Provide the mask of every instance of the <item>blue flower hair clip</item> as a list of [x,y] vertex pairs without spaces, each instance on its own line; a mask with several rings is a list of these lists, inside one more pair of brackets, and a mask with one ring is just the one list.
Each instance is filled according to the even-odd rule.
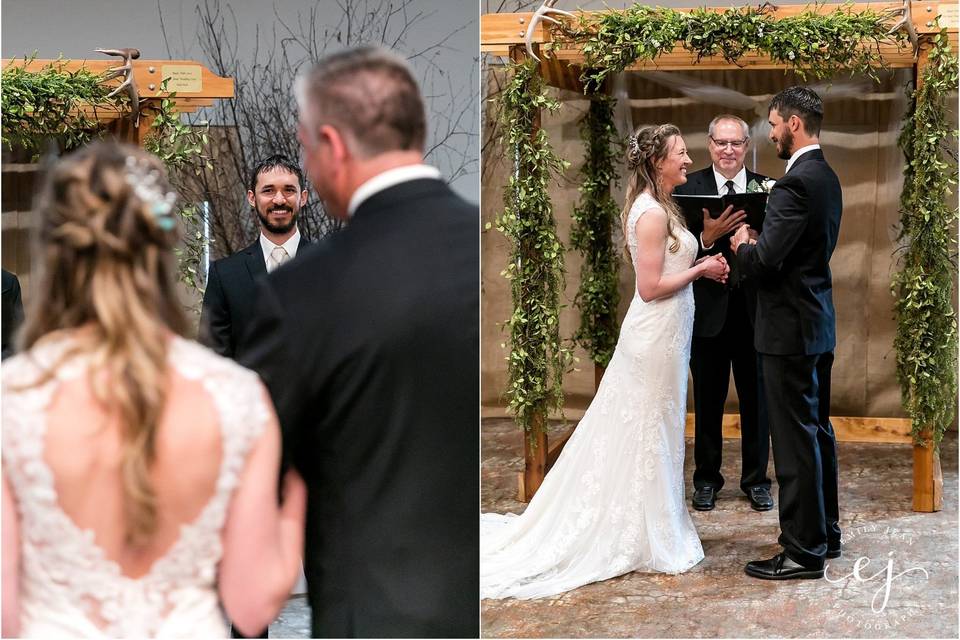
[[162,230],[171,231],[176,228],[176,220],[172,214],[173,208],[178,195],[172,191],[167,191],[160,185],[160,172],[149,164],[146,160],[138,159],[129,155],[126,159],[126,182],[133,187],[135,195],[148,206],[158,225]]

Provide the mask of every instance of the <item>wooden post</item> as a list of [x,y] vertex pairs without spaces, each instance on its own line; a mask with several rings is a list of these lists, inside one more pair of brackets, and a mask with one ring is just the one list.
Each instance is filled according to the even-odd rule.
[[595,390],[598,390],[603,376],[605,372],[605,368],[595,363]]
[[[548,440],[546,431],[547,425],[546,409],[542,408],[536,411],[532,419],[535,436],[531,439],[526,433],[522,434],[524,447],[524,471],[518,476],[518,500],[528,502],[538,490],[544,479],[547,469]],[[517,63],[522,63],[527,56],[523,45],[510,46],[510,59]],[[534,115],[530,134],[531,138],[537,135],[541,124],[540,113],[538,109]]]
[[541,485],[545,477],[547,466],[548,440],[546,430],[546,416],[539,413],[534,417],[534,430],[536,434],[531,447],[531,440],[526,433],[520,434],[524,441],[524,471],[518,475],[518,499],[523,502],[529,502]]
[[[934,512],[942,509],[943,497],[943,480],[939,454],[932,445],[933,437],[932,429],[927,429],[922,434],[922,438],[930,444],[926,446],[913,445],[913,492],[912,507],[915,512]],[[922,42],[915,69],[916,86],[918,89],[922,86],[924,69],[928,63],[930,42]]]

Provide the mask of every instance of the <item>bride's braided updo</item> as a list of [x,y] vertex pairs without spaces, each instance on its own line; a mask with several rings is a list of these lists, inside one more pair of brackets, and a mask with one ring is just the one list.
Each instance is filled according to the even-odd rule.
[[39,225],[34,252],[39,255],[40,271],[20,339],[21,349],[28,349],[49,334],[78,328],[73,348],[36,383],[47,381],[65,361],[79,354],[91,354],[90,382],[94,395],[108,411],[118,416],[123,429],[123,461],[124,506],[127,542],[136,545],[148,542],[157,525],[156,497],[148,473],[155,456],[156,430],[166,397],[165,372],[169,334],[186,335],[188,324],[177,294],[173,250],[179,236],[172,209],[175,196],[159,160],[135,147],[99,141],[65,158],[52,168],[34,209]]
[[667,156],[671,148],[671,139],[681,134],[680,129],[671,124],[641,126],[628,140],[626,155],[626,162],[630,175],[628,182],[624,207],[621,214],[621,223],[625,240],[628,236],[627,222],[632,205],[640,193],[648,190],[668,215],[668,226],[669,252],[674,253],[680,248],[679,239],[674,230],[676,225],[685,226],[683,219],[669,192],[664,190],[660,177],[660,164]]

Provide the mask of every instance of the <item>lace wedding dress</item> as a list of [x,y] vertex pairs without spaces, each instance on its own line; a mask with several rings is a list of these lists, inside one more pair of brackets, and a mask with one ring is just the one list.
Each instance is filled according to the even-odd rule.
[[51,367],[71,342],[69,337],[48,342],[2,363],[3,416],[2,451],[4,472],[15,496],[20,520],[21,578],[20,586],[21,636],[26,637],[196,637],[228,637],[228,628],[219,605],[216,578],[222,552],[221,535],[229,503],[254,440],[261,433],[269,416],[256,375],[192,342],[174,337],[167,360],[178,374],[206,390],[215,408],[220,427],[221,457],[213,494],[194,520],[180,526],[178,539],[139,578],[129,578],[95,541],[93,531],[79,528],[59,504],[54,475],[44,458],[48,409],[60,386],[85,374],[86,364],[82,356],[57,369],[55,377],[38,386],[18,389]]
[[[687,375],[694,315],[693,289],[689,284],[670,297],[645,303],[636,292],[622,324],[617,346],[594,399],[539,490],[522,515],[481,514],[481,598],[527,598],[548,596],[633,571],[679,573],[694,567],[703,557],[702,547],[684,501],[684,437]],[[665,249],[663,272],[668,275],[691,267],[697,252],[697,240],[686,229],[676,228],[681,247],[675,254]],[[626,223],[631,260],[636,264],[637,244],[634,228],[641,215],[658,203],[645,192],[633,204]]]

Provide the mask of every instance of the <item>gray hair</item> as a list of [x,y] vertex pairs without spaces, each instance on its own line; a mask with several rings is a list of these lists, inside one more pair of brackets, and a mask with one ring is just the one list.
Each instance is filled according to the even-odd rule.
[[426,119],[423,101],[415,78],[407,62],[388,50],[375,47],[359,47],[327,56],[307,72],[297,77],[294,88],[301,119],[309,135],[315,136],[317,126],[331,125],[350,141],[359,157],[368,158],[388,151],[403,150],[423,151],[426,137]]
[[712,119],[708,127],[708,134],[710,137],[714,137],[715,128],[718,123],[722,121],[732,121],[738,123],[742,128],[744,139],[749,139],[750,137],[749,126],[746,121],[739,117],[731,114],[721,114]]

